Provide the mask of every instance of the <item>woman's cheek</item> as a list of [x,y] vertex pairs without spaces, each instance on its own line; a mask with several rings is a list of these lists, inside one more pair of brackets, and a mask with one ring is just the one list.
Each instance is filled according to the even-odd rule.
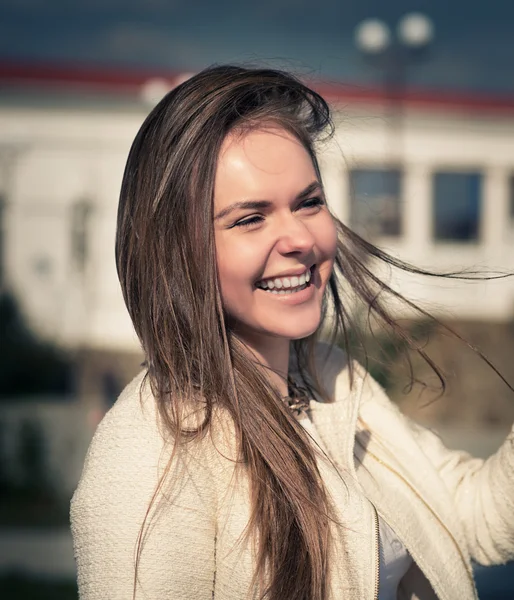
[[334,221],[331,215],[328,212],[324,213],[325,218],[320,227],[318,238],[320,241],[321,247],[320,249],[323,255],[334,260],[337,252],[337,229]]

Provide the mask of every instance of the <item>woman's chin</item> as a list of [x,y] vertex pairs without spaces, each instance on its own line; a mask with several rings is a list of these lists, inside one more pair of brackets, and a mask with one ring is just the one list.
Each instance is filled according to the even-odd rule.
[[306,311],[301,315],[262,315],[254,321],[245,322],[243,321],[235,322],[234,332],[251,344],[253,342],[262,343],[265,339],[286,340],[293,341],[309,337],[317,331],[321,322],[321,312],[319,308],[315,311]]
[[283,338],[291,340],[291,341],[298,340],[309,337],[318,330],[320,323],[320,318],[318,318],[309,323],[304,322],[300,323],[297,323],[288,327],[283,325],[270,332],[275,337]]

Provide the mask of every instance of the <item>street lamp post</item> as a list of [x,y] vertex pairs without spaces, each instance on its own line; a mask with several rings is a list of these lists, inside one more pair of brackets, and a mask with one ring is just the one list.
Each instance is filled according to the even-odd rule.
[[355,30],[355,42],[358,49],[370,64],[382,70],[384,77],[384,85],[388,108],[388,121],[391,133],[390,140],[389,160],[401,161],[401,138],[403,107],[402,103],[405,91],[407,67],[413,63],[419,62],[425,58],[434,36],[434,29],[432,21],[426,15],[419,13],[411,13],[404,16],[398,21],[394,35],[386,23],[377,19],[368,19],[358,24]]

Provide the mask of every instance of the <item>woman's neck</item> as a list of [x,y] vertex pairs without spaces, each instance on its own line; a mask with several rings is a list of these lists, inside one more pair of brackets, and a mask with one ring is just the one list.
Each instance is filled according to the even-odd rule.
[[290,346],[290,341],[282,338],[260,337],[255,335],[250,338],[247,336],[241,338],[247,348],[255,357],[258,363],[262,365],[271,383],[277,390],[281,396],[287,396],[288,392],[288,385],[287,381],[289,364]]

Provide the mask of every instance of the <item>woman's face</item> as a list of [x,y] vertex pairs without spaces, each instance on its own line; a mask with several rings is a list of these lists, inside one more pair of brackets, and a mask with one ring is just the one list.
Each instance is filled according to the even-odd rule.
[[296,339],[304,338],[316,330],[320,322],[322,297],[332,270],[336,247],[336,228],[327,208],[321,187],[309,154],[297,139],[283,129],[267,128],[229,135],[222,146],[216,173],[214,203],[214,220],[217,260],[223,304],[241,338],[249,343],[263,336]]

